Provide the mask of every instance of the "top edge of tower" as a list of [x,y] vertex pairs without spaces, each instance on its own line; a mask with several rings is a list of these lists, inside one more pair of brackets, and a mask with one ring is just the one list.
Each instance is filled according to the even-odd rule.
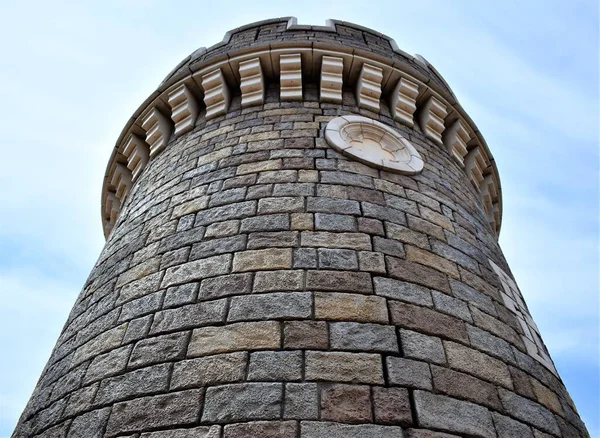
[[[182,117],[180,105],[187,100],[196,106],[195,119],[187,123],[186,131],[194,127],[201,118],[198,107],[208,110],[206,96],[219,88],[219,82],[226,88],[240,89],[240,65],[258,57],[263,69],[265,59],[270,66],[264,78],[278,80],[280,73],[280,57],[284,54],[298,53],[302,61],[302,82],[307,68],[310,76],[318,75],[318,63],[324,55],[344,58],[344,86],[356,83],[358,74],[354,66],[368,64],[377,66],[383,70],[382,100],[391,100],[390,89],[394,89],[393,84],[403,78],[419,86],[416,117],[433,100],[444,107],[437,143],[452,152],[451,142],[460,142],[463,153],[459,160],[462,167],[470,159],[469,169],[465,169],[476,189],[487,197],[486,213],[494,232],[499,236],[502,214],[502,191],[496,163],[484,138],[474,122],[462,107],[444,77],[421,55],[411,55],[401,50],[393,38],[372,29],[345,21],[330,19],[323,26],[298,24],[296,17],[280,17],[250,23],[226,32],[221,42],[207,48],[201,47],[180,62],[138,108],[127,122],[115,144],[105,173],[102,191],[101,211],[105,237],[110,233],[131,183],[126,187],[123,172],[132,169],[134,181],[136,177],[130,157],[136,149],[137,142],[150,151],[146,160],[150,160],[183,131],[177,129],[177,117]],[[218,70],[220,75],[214,86],[206,79]],[[163,130],[166,134],[156,143],[156,136],[160,135],[161,125],[171,125]],[[227,89],[222,91],[228,101],[232,98]],[[118,184],[126,192],[119,197]],[[207,112],[204,116],[204,120],[214,117]],[[465,154],[475,151],[474,157]],[[158,145],[152,148],[151,140]]]

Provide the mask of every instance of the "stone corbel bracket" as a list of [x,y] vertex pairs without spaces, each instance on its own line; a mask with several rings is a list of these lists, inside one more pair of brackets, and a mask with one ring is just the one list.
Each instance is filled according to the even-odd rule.
[[[400,50],[392,39],[375,31],[353,24],[330,19],[325,26],[298,25],[295,18],[287,17],[250,24],[228,32],[222,42],[207,49],[201,48],[181,62],[135,112],[123,130],[113,151],[105,176],[102,200],[102,213],[105,235],[109,234],[131,185],[143,174],[143,169],[167,146],[169,141],[192,130],[196,125],[227,114],[235,90],[239,89],[242,108],[263,104],[268,84],[279,84],[281,101],[301,101],[303,97],[303,83],[315,83],[319,90],[319,101],[341,104],[343,87],[354,90],[359,108],[378,115],[386,104],[395,122],[417,129],[454,159],[463,169],[481,200],[486,219],[495,233],[499,233],[502,210],[501,188],[497,168],[487,145],[476,125],[460,105],[440,74],[421,56],[411,56]],[[283,26],[285,32],[337,34],[341,28],[363,33],[383,44],[389,44],[389,55],[332,42],[304,38],[258,41],[241,47],[234,44],[225,51],[235,35],[247,33],[256,38],[256,29],[262,26]],[[123,169],[117,163],[131,171],[130,186],[123,183],[116,187]]]

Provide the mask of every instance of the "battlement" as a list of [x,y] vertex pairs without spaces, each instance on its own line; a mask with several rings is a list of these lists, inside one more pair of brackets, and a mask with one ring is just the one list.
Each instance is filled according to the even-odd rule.
[[[251,111],[258,106],[268,109],[271,102],[264,100],[268,87],[279,87],[279,101],[331,103],[344,108],[342,91],[352,90],[361,114],[381,119],[390,124],[412,128],[447,152],[464,171],[480,199],[488,222],[496,235],[500,231],[502,211],[501,185],[493,157],[480,131],[458,102],[452,91],[437,70],[420,55],[412,56],[400,50],[394,40],[378,32],[347,22],[329,20],[325,26],[298,25],[295,18],[287,17],[256,22],[227,32],[222,42],[208,48],[200,48],[181,62],[131,116],[115,144],[104,178],[101,209],[104,232],[107,237],[115,224],[132,184],[141,174],[147,163],[168,147],[169,143],[182,135],[219,117],[229,118]],[[318,89],[317,96],[304,92],[310,83]]]

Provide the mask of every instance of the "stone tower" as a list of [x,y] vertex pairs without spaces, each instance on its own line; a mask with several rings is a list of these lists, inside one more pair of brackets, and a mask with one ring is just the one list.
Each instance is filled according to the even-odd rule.
[[242,437],[318,438],[583,437],[588,435],[542,341],[497,243],[503,205],[498,171],[486,142],[439,73],[423,57],[404,54],[388,36],[350,23],[331,21],[325,26],[302,26],[290,17],[251,24],[228,32],[220,44],[194,52],[176,67],[130,118],[116,143],[106,171],[102,196],[102,220],[107,242],[76,303],[13,437],[237,438]]

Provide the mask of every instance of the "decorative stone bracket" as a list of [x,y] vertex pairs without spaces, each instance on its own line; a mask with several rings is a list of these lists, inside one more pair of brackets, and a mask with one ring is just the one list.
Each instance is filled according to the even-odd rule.
[[[358,106],[375,114],[380,113],[382,105],[389,101],[389,110],[394,120],[409,127],[414,127],[416,122],[426,137],[447,151],[466,174],[481,197],[485,213],[494,232],[499,233],[502,207],[500,183],[496,167],[481,134],[449,90],[440,88],[409,66],[383,58],[369,51],[321,42],[300,41],[288,42],[284,45],[257,44],[238,50],[231,50],[227,58],[217,57],[190,65],[188,75],[170,75],[168,79],[138,111],[121,136],[108,168],[103,189],[103,219],[106,237],[110,230],[131,184],[139,177],[146,164],[166,147],[173,133],[176,137],[192,130],[197,123],[227,114],[231,100],[232,88],[239,87],[243,108],[263,104],[268,82],[279,82],[281,101],[301,101],[303,97],[303,82],[317,82],[320,91],[319,98],[321,102],[342,103],[342,87],[354,87]],[[421,57],[413,57],[414,62],[429,69],[436,78],[443,79],[431,65]],[[334,32],[336,21],[331,21],[329,27],[319,27],[321,31]],[[291,20],[289,30],[304,29]],[[392,39],[388,39],[396,52],[400,53]],[[108,209],[109,193],[112,200]]]

